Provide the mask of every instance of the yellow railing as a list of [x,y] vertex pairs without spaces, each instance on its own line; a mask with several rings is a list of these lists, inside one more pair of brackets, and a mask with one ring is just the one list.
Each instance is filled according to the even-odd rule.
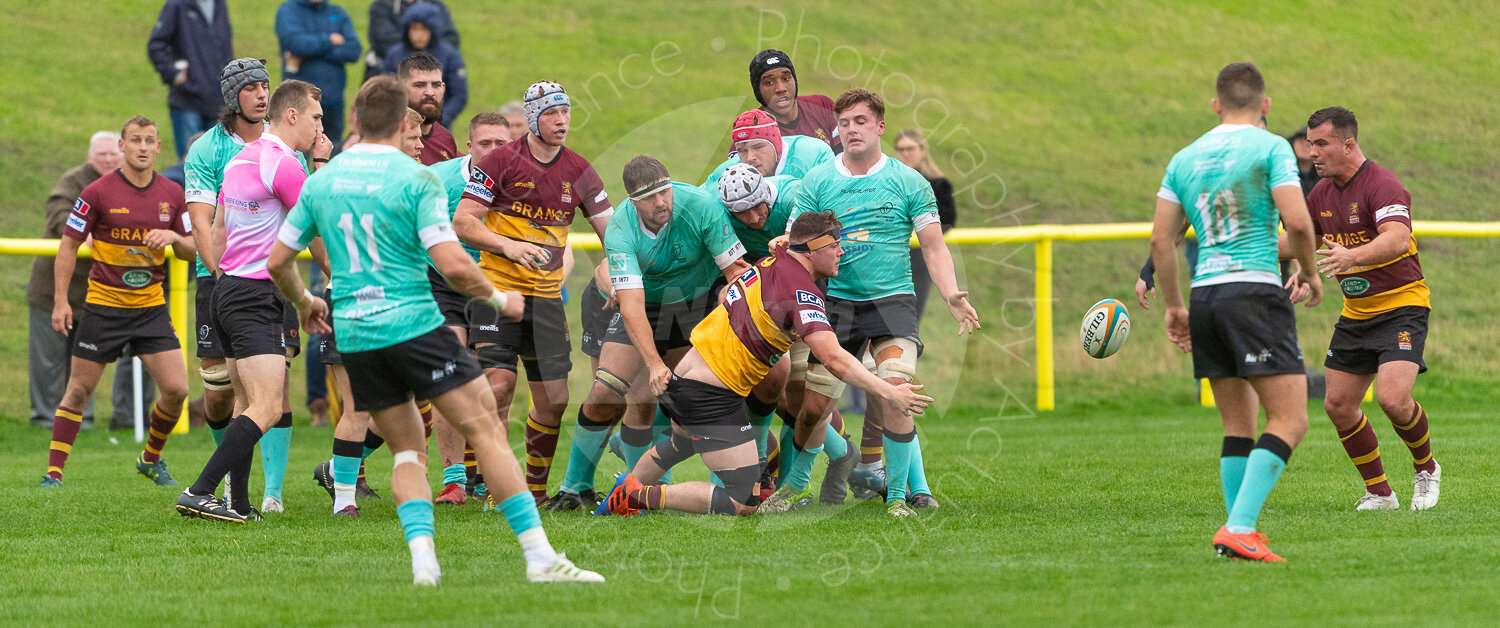
[[[1151,224],[1142,222],[1069,225],[1032,225],[1004,228],[963,228],[950,230],[944,237],[949,245],[972,245],[1031,242],[1036,244],[1034,257],[1036,318],[1036,406],[1038,410],[1055,410],[1055,380],[1052,282],[1054,241],[1149,239]],[[174,325],[183,347],[192,347],[188,334],[190,328],[187,303],[188,262],[176,259],[168,250],[170,283],[168,301]],[[1414,221],[1414,235],[1426,237],[1500,237],[1500,222]],[[53,256],[58,249],[58,241],[45,239],[0,239],[0,255]],[[574,232],[569,237],[569,244],[581,250],[600,250],[602,245],[593,234]],[[186,431],[186,415],[179,420],[178,431]],[[92,255],[86,246],[79,253],[82,258]]]

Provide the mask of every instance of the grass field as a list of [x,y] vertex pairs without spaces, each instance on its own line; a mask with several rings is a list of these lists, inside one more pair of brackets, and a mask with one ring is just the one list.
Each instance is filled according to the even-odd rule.
[[[5,557],[0,623],[15,625],[117,624],[448,625],[480,623],[670,625],[733,619],[772,625],[1001,624],[1180,625],[1478,625],[1493,621],[1497,548],[1484,478],[1497,477],[1485,397],[1472,394],[1439,394],[1448,382],[1428,379],[1418,391],[1433,418],[1435,453],[1447,469],[1442,504],[1428,512],[1352,513],[1361,485],[1326,421],[1317,416],[1260,521],[1274,549],[1290,560],[1282,565],[1235,564],[1214,558],[1208,539],[1224,518],[1217,476],[1218,418],[1183,394],[1162,401],[1143,391],[1106,402],[1063,405],[1056,414],[1025,420],[995,420],[992,408],[956,405],[923,421],[929,473],[944,508],[905,523],[892,520],[872,502],[741,520],[667,515],[626,519],[543,514],[550,538],[575,561],[610,578],[604,587],[526,585],[518,549],[500,517],[473,506],[439,508],[437,526],[444,585],[435,591],[415,590],[391,501],[364,501],[359,521],[328,518],[328,498],[309,478],[312,465],[326,457],[331,431],[297,428],[287,494],[289,512],[243,528],[181,518],[171,510],[174,489],[157,487],[133,474],[134,444],[111,444],[102,432],[85,433],[74,451],[62,489],[35,490],[44,457],[41,431],[8,422],[0,424],[0,490],[0,551]],[[179,480],[189,480],[211,451],[207,433],[197,432],[170,441],[166,455]],[[1382,423],[1388,473],[1403,502],[1410,495],[1408,456]],[[371,483],[388,495],[389,454],[371,458]],[[1163,388],[1187,390],[1188,381],[1162,381]],[[619,461],[606,455],[603,472],[618,471]],[[686,477],[701,477],[702,467],[692,462]]]
[[[0,257],[0,381],[0,617],[1,625],[166,624],[397,625],[531,623],[677,624],[735,619],[781,624],[1472,625],[1493,624],[1499,553],[1484,479],[1499,477],[1491,427],[1500,329],[1490,314],[1499,239],[1422,239],[1422,260],[1436,307],[1417,396],[1433,416],[1435,452],[1447,470],[1443,503],[1431,513],[1352,513],[1360,482],[1315,403],[1308,440],[1296,454],[1261,523],[1288,565],[1235,565],[1213,559],[1207,540],[1223,518],[1217,478],[1218,419],[1196,403],[1187,360],[1164,341],[1158,308],[1141,312],[1130,296],[1145,242],[1058,243],[1056,251],[1057,412],[1036,413],[1032,246],[1001,244],[954,249],[962,283],[972,292],[986,327],[972,339],[957,339],[939,304],[928,306],[922,372],[938,411],[920,422],[929,470],[945,507],[908,524],[895,523],[871,503],[745,520],[665,516],[616,520],[543,515],[553,542],[581,564],[609,576],[608,586],[566,589],[524,584],[518,550],[502,520],[471,507],[439,511],[438,542],[446,578],[439,591],[413,591],[392,504],[368,501],[360,521],[332,521],[308,471],[328,454],[332,430],[306,428],[298,360],[293,394],[298,424],[287,494],[292,512],[241,530],[181,519],[169,509],[175,491],[152,486],[131,471],[136,447],[98,430],[81,435],[61,491],[37,491],[49,436],[28,425],[24,287],[31,258]],[[745,64],[761,47],[783,48],[796,62],[802,92],[833,94],[860,85],[888,95],[890,129],[921,128],[957,189],[961,226],[1144,221],[1169,156],[1215,123],[1208,106],[1214,73],[1229,61],[1254,60],[1268,76],[1271,130],[1287,135],[1316,108],[1339,103],[1359,113],[1364,152],[1399,175],[1413,194],[1415,219],[1500,221],[1500,149],[1498,39],[1468,3],[1446,0],[1415,4],[1282,0],[1232,7],[1210,2],[874,1],[864,3],[579,1],[565,5],[466,0],[450,3],[462,29],[472,97],[464,117],[514,99],[535,79],[559,80],[575,98],[570,146],[593,161],[617,201],[620,165],[642,151],[657,155],[679,179],[696,181],[723,157],[732,115],[750,106]],[[61,172],[81,161],[89,134],[142,112],[167,127],[166,97],[143,52],[161,0],[52,0],[32,3],[0,20],[0,39],[18,53],[0,56],[7,87],[0,116],[0,237],[34,237],[41,232],[43,199]],[[1077,316],[1106,295],[1127,301],[1135,317],[1131,343],[1111,360],[1091,360],[1075,349]],[[232,4],[237,54],[276,59],[272,1]],[[1317,365],[1339,307],[1336,300],[1299,312],[1299,331],[1309,362]],[[206,431],[173,439],[166,454],[179,481],[190,482],[212,450]],[[1397,494],[1411,493],[1404,446],[1376,419]],[[390,457],[380,453],[370,479],[385,494]],[[363,39],[367,3],[344,0]],[[572,398],[580,400],[591,375],[575,367]],[[587,280],[581,271],[569,279],[575,295]]]

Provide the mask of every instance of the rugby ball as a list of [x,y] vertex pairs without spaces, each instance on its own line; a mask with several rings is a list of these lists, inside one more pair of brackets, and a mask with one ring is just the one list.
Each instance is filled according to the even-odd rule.
[[1093,358],[1101,359],[1109,357],[1116,353],[1127,340],[1130,328],[1130,320],[1128,312],[1124,304],[1117,299],[1104,299],[1093,305],[1087,312],[1081,325],[1080,338],[1084,351]]

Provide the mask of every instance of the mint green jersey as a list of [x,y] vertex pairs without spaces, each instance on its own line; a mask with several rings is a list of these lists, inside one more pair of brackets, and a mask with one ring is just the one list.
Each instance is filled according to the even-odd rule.
[[[433,164],[429,166],[438,176],[445,188],[448,201],[447,209],[450,223],[454,216],[472,172],[471,155],[466,155]],[[477,263],[480,258],[480,251],[462,242],[464,249]]]
[[[216,207],[222,184],[224,171],[228,164],[245,146],[246,142],[236,134],[229,131],[221,124],[216,124],[192,143],[183,160],[185,202],[190,203],[198,202]],[[202,263],[196,263],[197,277],[204,277],[209,275]],[[293,152],[306,171],[306,158],[302,153]]]
[[833,211],[842,224],[842,243],[845,253],[841,261],[838,276],[828,279],[828,295],[841,299],[866,301],[901,294],[914,294],[910,258],[910,240],[914,232],[939,221],[935,197],[930,183],[915,170],[883,154],[866,175],[855,176],[843,165],[843,156],[815,168],[802,178],[794,210],[788,221],[788,229],[801,213],[811,211]]
[[375,144],[358,144],[341,153],[307,179],[298,202],[284,222],[277,240],[298,251],[305,249],[317,235],[323,238],[334,280],[338,282],[332,314],[338,348],[345,354],[386,348],[434,330],[445,322],[433,298],[426,270],[429,248],[439,243],[457,241],[446,213],[448,202],[443,185],[433,172],[394,147]]
[[673,202],[672,217],[657,233],[648,232],[638,218],[633,201],[627,200],[613,215],[606,231],[604,243],[611,282],[615,289],[643,289],[646,302],[665,304],[687,301],[706,294],[721,272],[745,254],[745,248],[736,237],[727,213],[715,194],[711,196],[699,187],[672,181]]
[[[752,261],[770,256],[769,245],[771,240],[786,233],[789,229],[788,219],[793,211],[801,184],[799,179],[785,175],[779,175],[765,179],[772,187],[772,200],[764,227],[754,230],[731,215],[728,220],[746,251],[748,259]],[[717,189],[710,192],[717,197]]]
[[1199,245],[1198,261],[1191,285],[1197,287],[1242,281],[1281,286],[1277,248],[1279,215],[1271,196],[1271,189],[1283,186],[1300,187],[1295,156],[1286,140],[1254,125],[1218,125],[1172,157],[1157,196],[1182,206],[1196,232]]
[[[782,137],[784,155],[779,160],[775,174],[777,176],[783,175],[800,179],[818,165],[833,160],[834,156],[832,150],[826,142],[814,137],[796,135]],[[716,193],[717,183],[729,166],[741,163],[737,154],[732,154],[728,159],[715,168],[702,187],[712,193]]]

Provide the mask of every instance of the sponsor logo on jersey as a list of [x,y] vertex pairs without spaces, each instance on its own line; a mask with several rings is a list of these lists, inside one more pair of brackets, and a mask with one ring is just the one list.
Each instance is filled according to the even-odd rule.
[[573,198],[571,194],[571,182],[566,181],[562,183],[562,190],[559,198],[562,204],[567,205],[571,205],[573,202]]
[[800,313],[800,319],[803,325],[817,323],[829,324],[826,316],[823,312],[812,310],[805,310]]
[[743,294],[738,286],[733,286],[728,289],[726,296],[726,304],[732,304],[743,298]]
[[152,272],[145,270],[132,270],[124,273],[121,277],[122,282],[126,285],[133,288],[140,288],[150,284],[152,277]]
[[78,216],[86,216],[92,207],[80,197],[75,202],[73,210]]
[[75,214],[74,215],[70,215],[66,222],[67,227],[75,231],[82,232],[86,229],[86,221],[82,218]]
[[1344,293],[1349,296],[1357,296],[1366,292],[1370,287],[1370,282],[1366,279],[1355,277],[1340,280],[1340,286]]
[[755,285],[759,280],[759,274],[753,267],[752,268],[744,272],[738,279],[747,287]]
[[796,290],[796,297],[798,304],[816,305],[820,308],[825,307],[824,300],[812,292],[801,290]]
[[[487,203],[493,202],[494,196],[492,192],[488,186],[476,180],[465,184],[464,193],[478,197]],[[477,170],[475,174],[479,174]]]
[[1397,344],[1399,350],[1408,351],[1412,350],[1411,333],[1408,331],[1397,331]]
[[363,305],[383,301],[385,298],[384,286],[366,286],[353,292],[357,305]]
[[628,265],[628,255],[623,253],[608,254],[609,264],[609,270],[614,271],[625,271]]

